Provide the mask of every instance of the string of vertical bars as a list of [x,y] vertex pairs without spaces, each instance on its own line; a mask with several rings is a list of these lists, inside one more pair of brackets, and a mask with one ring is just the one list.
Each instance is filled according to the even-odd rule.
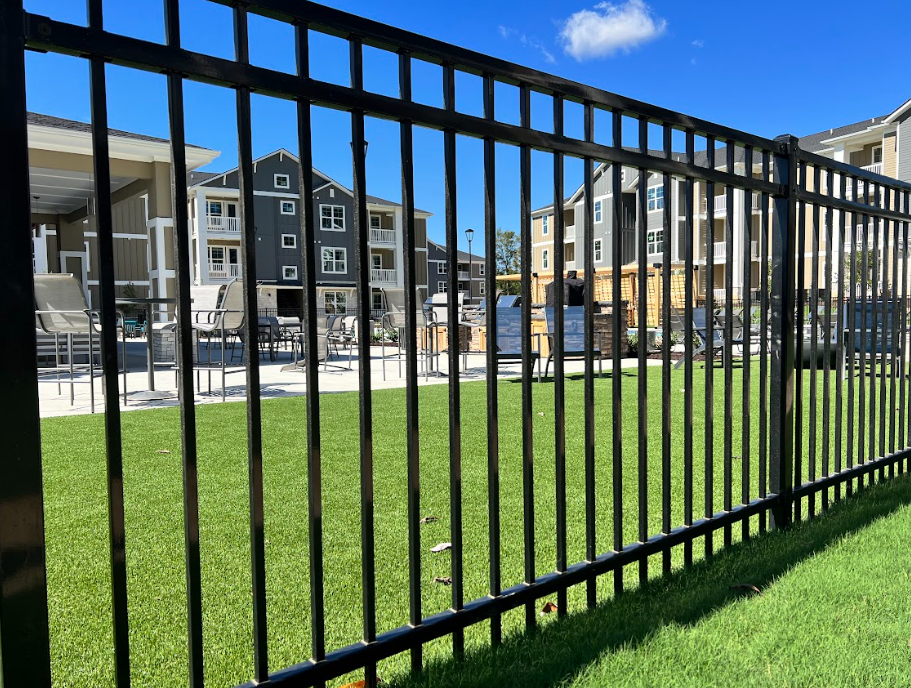
[[[751,525],[785,527],[807,502],[808,516],[870,480],[904,471],[911,425],[904,344],[907,333],[909,185],[801,151],[792,137],[769,140],[553,77],[307,2],[264,0],[234,5],[235,60],[205,57],[180,48],[179,1],[165,0],[167,39],[163,46],[103,31],[101,1],[90,0],[88,27],[73,26],[27,13],[15,1],[0,10],[0,53],[13,68],[0,76],[0,121],[24,132],[25,107],[22,52],[27,48],[82,55],[89,60],[101,272],[101,351],[106,399],[118,399],[118,373],[105,63],[167,73],[175,226],[187,226],[183,81],[218,83],[236,90],[245,312],[257,311],[251,93],[259,91],[297,103],[301,199],[313,197],[311,107],[330,107],[350,112],[359,331],[372,332],[367,196],[365,117],[376,116],[399,122],[404,246],[409,625],[377,633],[373,479],[373,397],[369,365],[358,366],[362,641],[345,648],[326,648],[323,560],[321,423],[317,366],[306,365],[307,464],[311,657],[292,667],[269,672],[259,358],[246,357],[252,604],[253,684],[312,686],[361,669],[367,685],[375,685],[377,661],[410,650],[412,670],[422,669],[424,643],[451,635],[454,655],[464,654],[464,628],[490,619],[492,645],[501,643],[501,614],[524,606],[526,627],[536,626],[536,600],[556,593],[561,616],[568,612],[567,589],[584,583],[588,607],[598,603],[596,578],[613,573],[615,595],[624,590],[624,567],[638,565],[640,585],[649,581],[648,559],[660,556],[662,573],[670,573],[673,548],[682,548],[684,565],[693,564],[693,541],[703,537],[706,557],[713,552],[713,532],[722,530],[724,546],[751,533]],[[501,577],[500,466],[496,307],[487,309],[487,504],[490,563],[487,596],[466,602],[462,513],[461,338],[457,299],[447,303],[449,468],[452,581],[450,610],[425,618],[421,605],[420,468],[417,289],[413,126],[443,130],[449,294],[457,294],[458,250],[457,138],[481,137],[484,145],[485,285],[489,300],[496,294],[496,144],[518,145],[521,300],[521,440],[524,576],[504,589]],[[535,530],[534,428],[533,317],[532,150],[553,155],[554,269],[554,571],[540,575]],[[568,558],[567,440],[565,344],[564,164],[568,158],[582,159],[585,341],[583,383],[585,559],[573,565]],[[40,443],[22,446],[23,464],[0,491],[0,515],[22,496],[38,497],[26,545],[32,555],[26,593],[10,592],[13,570],[0,572],[0,593],[21,602],[21,614],[0,605],[0,645],[4,683],[29,675],[37,686],[50,683],[40,473]],[[193,403],[188,236],[179,232],[176,247],[177,320],[190,685],[202,686],[203,651],[195,413]],[[115,675],[119,686],[130,684],[120,411],[116,404],[105,405]],[[596,165],[610,175],[610,256],[611,392],[595,397],[595,191]],[[14,225],[27,223],[27,147],[1,143],[14,175],[0,170],[0,198],[11,200],[10,231],[0,234],[0,248],[11,257],[11,270],[2,279],[28,296],[31,289],[28,248]],[[250,64],[247,23],[250,12],[294,23],[297,74],[283,74]],[[317,359],[316,228],[312,208],[302,202],[303,346],[307,362]],[[648,446],[650,311],[655,310],[662,331],[660,490],[654,499],[647,486],[657,448]],[[310,77],[309,35],[312,30],[342,36],[349,44],[350,87],[326,83]],[[638,338],[636,437],[623,437],[622,331],[635,313]],[[636,299],[624,297],[624,207],[622,168],[636,172]],[[364,86],[364,45],[397,53],[399,97],[375,95]],[[661,285],[649,288],[649,176],[659,175],[663,188]],[[442,64],[443,108],[420,104],[413,97],[411,71],[415,59]],[[694,371],[704,369],[703,510],[695,517]],[[484,113],[479,118],[457,110],[455,87],[458,71],[482,75]],[[670,337],[680,315],[673,298],[671,252],[682,202],[683,346]],[[497,84],[519,85],[519,125],[498,121],[493,98]],[[24,390],[21,428],[38,425],[33,379],[10,370],[3,381]],[[611,549],[597,552],[597,488],[611,493]],[[683,354],[683,438],[674,436],[672,354]],[[553,98],[553,131],[532,127],[532,91]],[[742,360],[740,456],[734,456],[735,414],[734,357],[737,349]],[[583,137],[567,136],[563,109],[568,102],[583,104]],[[724,185],[723,262],[714,240],[717,184]],[[674,523],[675,460],[682,459],[682,523]],[[595,401],[611,405],[610,432],[596,433]],[[12,308],[10,324],[28,332],[35,318],[29,309]],[[832,351],[836,354],[834,452],[830,452]],[[34,359],[34,342],[27,338],[9,351],[13,360]],[[600,143],[594,126],[598,110],[610,116],[608,143]],[[714,421],[717,400],[723,406],[723,446],[716,450]],[[804,354],[808,363],[808,432],[804,438]],[[635,479],[636,503],[623,505],[624,478]],[[757,479],[751,474],[753,420],[758,427]],[[723,508],[716,512],[716,462],[721,459]],[[661,127],[661,151],[649,150],[648,127]],[[625,506],[636,512],[633,543],[624,527]],[[610,485],[595,485],[600,461],[610,466]],[[715,277],[722,268],[724,299],[716,314]],[[370,361],[370,337],[360,336],[358,358]],[[245,341],[257,341],[256,320],[245,318]],[[716,350],[720,349],[723,390],[715,390]],[[624,466],[624,445],[636,447],[636,466]],[[648,507],[660,501],[660,526],[655,533]],[[672,150],[675,131],[686,139],[682,156]],[[817,404],[820,347],[822,356],[822,410]],[[754,254],[754,210],[758,210],[758,256]],[[638,132],[624,132],[624,117],[638,124]],[[695,303],[699,283],[704,284],[704,307]],[[17,546],[0,540],[3,559]],[[696,184],[705,189],[705,212],[700,207]],[[624,146],[624,134],[638,137],[637,146]],[[696,152],[696,136],[704,137],[706,150]],[[758,348],[759,381],[751,366]],[[758,409],[751,404],[758,381]]]

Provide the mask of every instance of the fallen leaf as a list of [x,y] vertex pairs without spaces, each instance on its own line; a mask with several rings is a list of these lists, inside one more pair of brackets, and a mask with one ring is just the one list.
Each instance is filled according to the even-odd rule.
[[426,524],[434,522],[438,520],[438,517],[432,515],[428,515],[420,520],[420,524]]
[[[343,685],[341,688],[366,688],[366,680],[361,680],[355,682]],[[377,684],[381,684],[384,682],[377,676],[376,681]]]
[[539,411],[538,416],[543,417],[545,416],[545,413],[544,412],[540,412]]
[[434,546],[430,551],[434,553],[439,553],[448,550],[452,547],[452,542],[444,542]]
[[756,586],[752,584],[746,583],[740,583],[735,585],[729,586],[729,590],[736,590],[747,591],[752,592],[756,594],[761,594],[761,590]]
[[451,577],[443,576],[438,576],[433,578],[433,582],[436,583],[441,584],[445,586],[449,586],[453,583]]
[[542,608],[540,614],[542,617],[546,614],[550,614],[558,611],[558,606],[552,602],[547,601]]
[[159,454],[171,454],[171,451],[166,449],[161,449],[156,451]]

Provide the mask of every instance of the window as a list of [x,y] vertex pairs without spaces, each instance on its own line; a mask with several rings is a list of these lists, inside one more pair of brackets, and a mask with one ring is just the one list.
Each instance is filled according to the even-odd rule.
[[447,264],[441,261],[436,264],[438,265],[437,266],[438,274],[447,274],[448,268],[447,269]]
[[877,146],[872,149],[872,164],[878,164],[883,162],[883,146]]
[[439,281],[438,284],[438,292],[441,293],[446,293],[448,287],[447,282],[443,281]]
[[664,190],[663,186],[657,186],[653,187],[649,187],[647,192],[648,206],[648,212],[652,212],[660,210],[664,208]]
[[297,248],[296,235],[292,234],[282,234],[282,248],[291,249]]
[[479,266],[479,275],[481,276],[485,276],[486,272],[485,271],[486,268],[485,263],[482,262],[478,264]]
[[465,293],[467,292],[466,283],[462,282],[458,282],[458,292],[461,293]]
[[274,174],[274,187],[278,189],[290,189],[290,176],[286,174]]
[[542,252],[542,269],[545,270],[549,269],[549,252],[546,248]]
[[343,273],[347,272],[347,253],[345,248],[325,247],[322,250],[323,273]]
[[210,263],[224,263],[225,257],[225,250],[223,246],[210,246],[208,249],[209,253],[209,257]]
[[296,211],[295,201],[281,201],[280,206],[282,216],[283,215],[295,215]]
[[594,204],[594,222],[598,223],[603,221],[602,200],[596,200]]
[[647,231],[647,250],[649,254],[663,253],[663,244],[664,234],[663,229],[661,230]]
[[549,216],[546,215],[542,217],[542,227],[543,227],[542,231],[543,235],[549,235]]
[[378,254],[372,254],[371,257],[372,264],[372,268],[377,270],[382,269],[383,265],[382,264],[382,256]]
[[207,215],[214,216],[221,216],[223,211],[222,208],[222,203],[219,201],[206,201],[206,209]]
[[347,310],[347,293],[339,291],[328,291],[324,293],[324,307],[326,314],[344,314]]
[[344,206],[330,205],[320,205],[321,229],[328,231],[345,231],[345,210]]
[[376,215],[370,215],[370,229],[381,229],[381,218]]
[[594,242],[594,252],[593,254],[594,262],[602,262],[603,258],[602,243],[602,239],[596,239]]
[[298,277],[298,271],[297,266],[283,266],[282,270],[283,274],[283,279],[288,280],[296,280]]
[[372,310],[377,311],[384,311],[383,300],[383,293],[380,291],[373,291],[372,294]]
[[484,283],[480,283],[479,288],[479,294],[483,296],[486,292]]

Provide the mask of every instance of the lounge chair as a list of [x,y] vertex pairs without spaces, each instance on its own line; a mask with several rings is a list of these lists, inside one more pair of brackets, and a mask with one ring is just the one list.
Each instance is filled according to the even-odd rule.
[[[522,342],[523,326],[521,309],[508,307],[504,308],[498,307],[496,311],[496,325],[495,334],[496,358],[498,362],[522,362]],[[532,367],[537,361],[537,380],[541,382],[540,355],[540,335],[532,335],[538,338],[538,345],[537,350],[532,350],[529,363]],[[488,347],[493,343],[488,336]]]
[[[563,360],[584,360],[586,355],[585,344],[584,307],[579,306],[564,307],[564,327]],[[549,355],[546,363],[544,377],[548,376],[549,366],[555,354],[554,340],[555,336],[555,315],[554,308],[544,307],[545,328],[549,342]],[[603,366],[601,352],[601,333],[594,333],[597,338],[593,350],[598,362],[600,378],[603,374]]]

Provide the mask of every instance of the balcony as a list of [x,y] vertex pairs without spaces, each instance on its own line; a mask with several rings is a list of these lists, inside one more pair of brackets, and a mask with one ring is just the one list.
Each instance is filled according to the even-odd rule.
[[[714,197],[714,213],[716,216],[726,214],[727,212],[727,194],[722,194]],[[757,195],[751,194],[751,210],[757,213],[760,209],[760,197]],[[701,214],[707,214],[707,199],[703,198],[701,202]]]
[[575,240],[576,236],[576,229],[575,225],[570,225],[565,227],[564,240],[567,241],[571,241]]
[[209,279],[226,279],[241,278],[241,267],[239,264],[235,264],[219,262],[209,262]]
[[394,269],[383,269],[373,268],[371,271],[371,282],[379,284],[396,284],[397,280],[397,271]]
[[391,229],[381,229],[371,228],[370,233],[369,242],[375,244],[395,244],[396,237],[395,234],[395,230]]
[[462,270],[458,271],[457,276],[458,280],[466,280],[466,281],[471,279],[470,274],[468,271],[460,271]]
[[[714,258],[716,262],[726,261],[726,242],[714,242]],[[758,241],[751,241],[751,249],[750,254],[752,259],[759,259],[759,250]]]
[[872,173],[882,175],[884,172],[884,167],[882,162],[878,162],[880,163],[876,163],[862,167],[863,170],[868,171]]
[[207,215],[207,230],[210,232],[221,232],[238,233],[241,231],[240,218],[234,217],[230,217]]

